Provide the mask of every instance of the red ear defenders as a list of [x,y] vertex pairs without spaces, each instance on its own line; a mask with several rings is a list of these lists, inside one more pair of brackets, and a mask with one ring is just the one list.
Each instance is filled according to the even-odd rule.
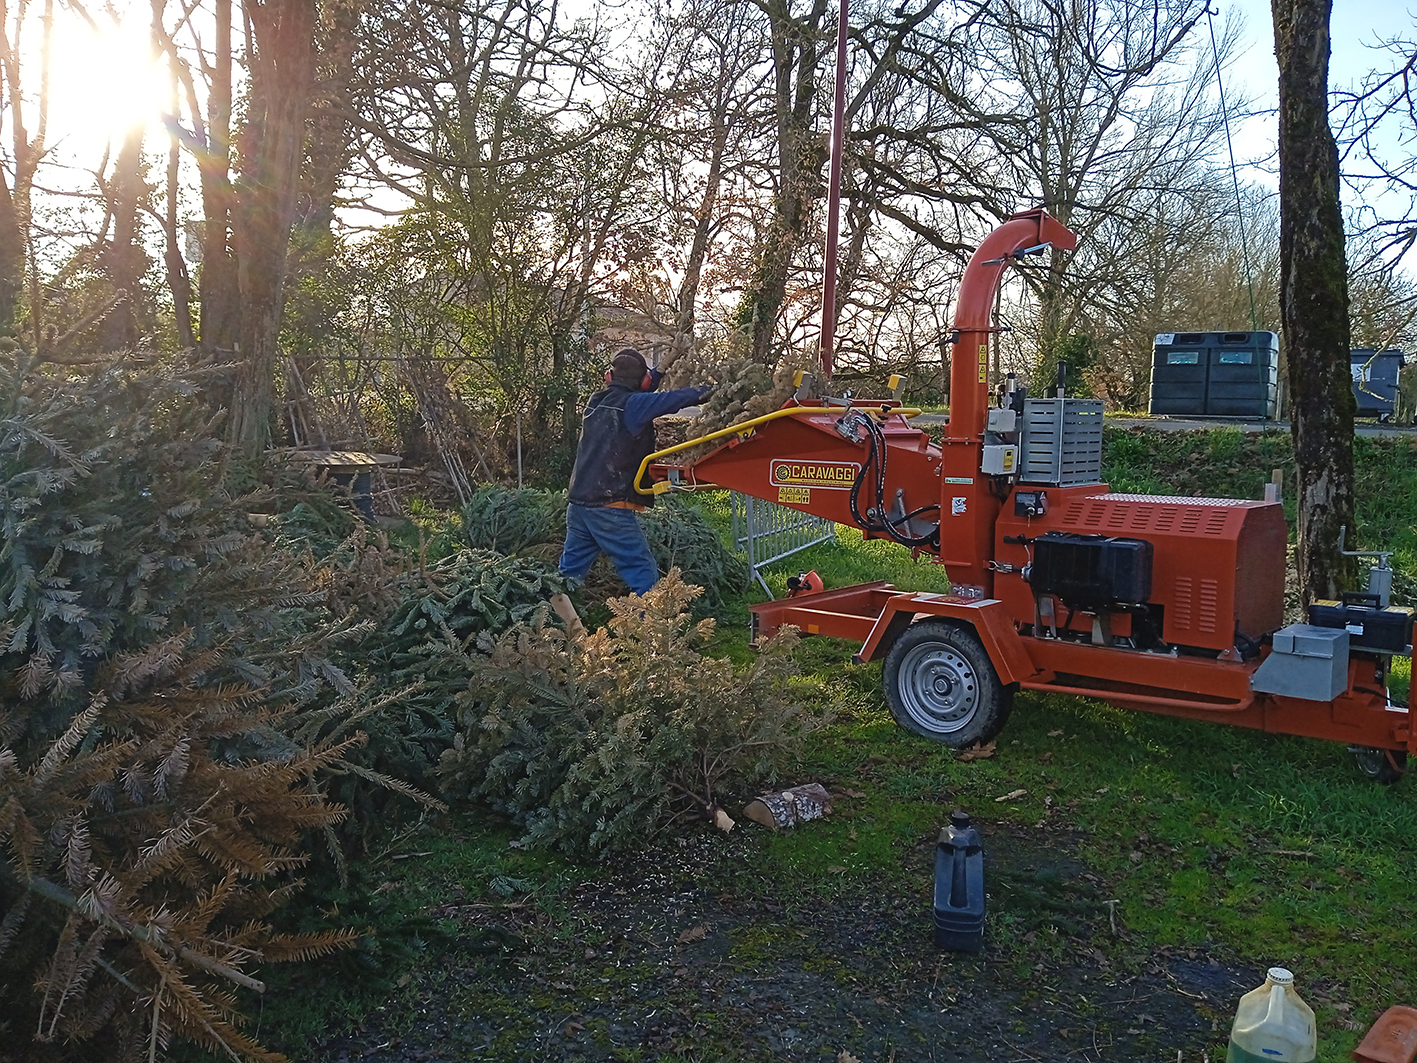
[[[654,384],[653,379],[648,369],[640,381],[639,390],[643,392],[647,392],[653,390]],[[604,376],[604,382],[608,387],[613,381],[613,375],[612,370],[606,369]]]

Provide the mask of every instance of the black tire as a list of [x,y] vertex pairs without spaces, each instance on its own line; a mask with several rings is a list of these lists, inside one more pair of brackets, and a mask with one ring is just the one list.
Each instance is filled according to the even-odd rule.
[[885,699],[897,724],[914,734],[959,750],[994,738],[1002,729],[1012,708],[1013,692],[1002,685],[983,645],[972,629],[943,620],[922,620],[911,625],[892,645],[885,658],[883,683]]
[[1393,751],[1372,747],[1355,746],[1350,748],[1358,771],[1365,778],[1386,785],[1392,785],[1399,781],[1405,772],[1407,755],[1405,751]]

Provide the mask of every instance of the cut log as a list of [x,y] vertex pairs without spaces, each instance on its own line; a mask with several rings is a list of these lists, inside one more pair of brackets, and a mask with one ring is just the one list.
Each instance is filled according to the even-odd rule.
[[747,804],[744,809],[744,817],[775,830],[794,825],[795,819],[792,808],[781,793],[763,795]]
[[830,814],[832,810],[831,797],[827,790],[819,783],[810,783],[786,790],[762,795],[744,806],[744,815],[749,819],[775,830],[791,827],[800,822],[818,819]]

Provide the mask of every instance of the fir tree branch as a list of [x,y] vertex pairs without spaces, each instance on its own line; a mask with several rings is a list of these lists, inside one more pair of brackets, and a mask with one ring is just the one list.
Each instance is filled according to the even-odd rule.
[[208,972],[260,993],[265,993],[265,983],[185,946],[174,947],[167,942],[162,934],[143,925],[126,925],[105,914],[95,915],[68,890],[43,878],[36,877],[26,880],[15,875],[7,864],[0,864],[0,873],[39,896],[98,922],[106,928],[131,939],[145,943],[166,954],[171,954]]

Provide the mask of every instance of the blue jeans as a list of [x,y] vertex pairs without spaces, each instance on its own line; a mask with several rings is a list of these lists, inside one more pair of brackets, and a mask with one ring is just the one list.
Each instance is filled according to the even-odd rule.
[[657,566],[635,512],[619,508],[584,506],[572,503],[567,508],[567,534],[559,566],[560,572],[570,578],[579,580],[584,578],[599,553],[604,550],[633,593],[642,594],[652,588],[659,578]]

